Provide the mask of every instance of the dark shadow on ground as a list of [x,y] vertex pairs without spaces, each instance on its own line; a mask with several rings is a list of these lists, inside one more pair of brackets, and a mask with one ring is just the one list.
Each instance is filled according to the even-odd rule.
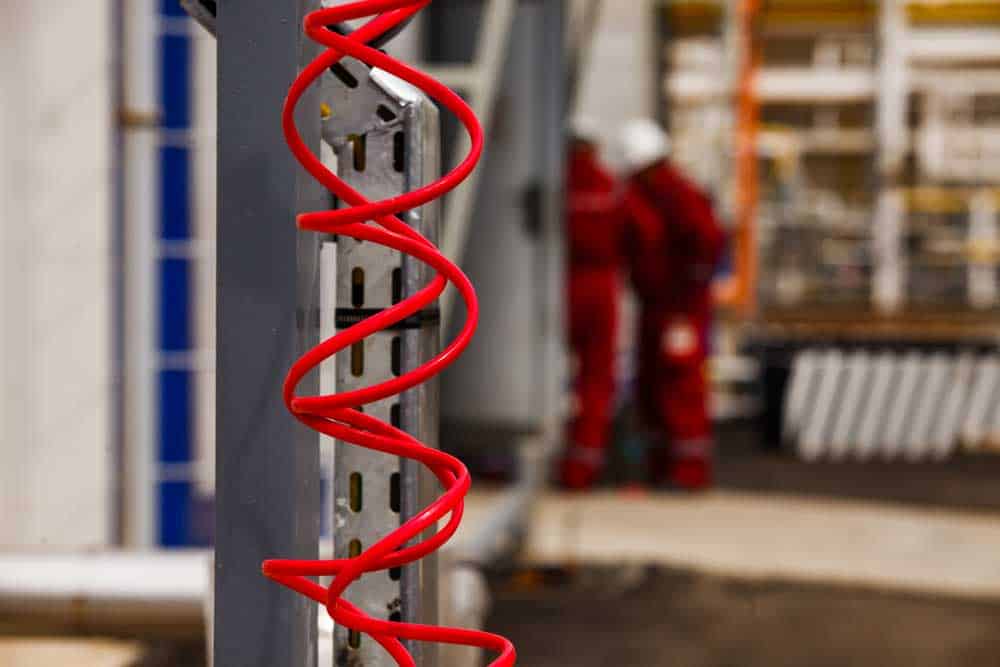
[[[716,426],[717,453],[716,462],[717,488],[749,492],[784,493],[807,496],[886,502],[977,512],[1000,512],[1000,456],[957,454],[947,461],[916,463],[901,461],[886,462],[881,460],[807,463],[796,458],[794,454],[764,441],[756,422],[726,422]],[[642,445],[620,418],[607,470],[601,482],[601,486],[612,487],[643,482],[646,474]]]
[[946,461],[919,463],[872,461],[823,462],[807,463],[796,459],[791,453],[762,447],[759,433],[751,423],[730,423],[718,427],[719,453],[717,471],[718,483],[721,488],[749,491],[773,492],[891,502],[983,512],[1000,511],[1000,456],[959,454]]
[[624,571],[586,568],[574,571],[524,571],[494,579],[495,604],[488,629],[508,635],[518,647],[518,664],[534,667],[827,667],[863,666],[882,667],[986,667],[1000,664],[1000,605],[878,592],[841,587],[770,582],[739,582],[717,577],[659,569],[633,567]]

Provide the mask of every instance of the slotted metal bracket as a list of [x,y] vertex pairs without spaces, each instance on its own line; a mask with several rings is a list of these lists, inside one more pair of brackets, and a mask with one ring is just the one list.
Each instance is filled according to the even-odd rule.
[[[440,172],[438,110],[423,93],[394,76],[347,58],[322,77],[323,141],[334,152],[338,175],[372,201],[405,193],[433,180]],[[333,493],[334,549],[337,558],[351,557],[382,538],[433,500],[436,484],[420,464],[338,442],[333,449]],[[393,250],[371,243],[343,237],[336,240],[336,262],[326,262],[321,280],[336,284],[336,314],[332,324],[340,330],[416,292],[433,278],[430,268]],[[376,384],[413,369],[430,359],[439,350],[439,313],[434,308],[391,331],[378,332],[337,357],[334,387],[322,386],[323,393],[347,391]],[[349,588],[347,598],[376,618],[433,624],[437,614],[437,562],[433,555],[398,572],[369,572]],[[404,429],[430,447],[437,444],[438,390],[433,382],[365,407],[367,413]],[[334,634],[334,664],[371,667],[396,665],[378,643],[338,627]],[[435,202],[399,216],[431,241],[438,240],[439,206]],[[409,647],[419,665],[436,665],[435,646],[414,643]]]

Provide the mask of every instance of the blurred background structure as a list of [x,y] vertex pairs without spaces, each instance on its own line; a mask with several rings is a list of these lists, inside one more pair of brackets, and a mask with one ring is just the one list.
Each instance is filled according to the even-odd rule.
[[[484,306],[479,337],[440,384],[440,445],[468,463],[478,479],[465,529],[441,560],[441,617],[502,631],[523,644],[523,665],[549,665],[996,664],[1000,587],[1000,2],[983,0],[437,0],[388,49],[460,90],[484,121],[489,145],[476,179],[444,202],[441,244],[474,280]],[[66,0],[58,8],[14,0],[0,6],[0,636],[0,665],[65,664],[67,650],[80,665],[206,664],[212,629],[212,554],[216,536],[216,263],[219,73],[216,37],[190,17],[178,0]],[[564,343],[564,166],[567,119],[580,111],[593,119],[604,162],[618,172],[625,166],[616,137],[630,118],[655,117],[671,136],[674,162],[709,195],[726,228],[729,248],[712,284],[716,307],[709,368],[717,441],[717,491],[690,497],[632,488],[643,474],[632,422],[636,376],[634,299],[623,293],[611,461],[597,493],[573,496],[548,489],[550,463],[562,448],[572,367]],[[335,532],[333,454],[323,451],[320,468],[320,551],[330,553]],[[445,166],[464,150],[453,120],[442,114],[441,153]],[[332,664],[332,623],[320,612],[321,663]],[[445,301],[442,334],[454,333],[461,307]],[[788,625],[800,622],[831,629],[788,638]],[[478,665],[479,656],[448,655],[440,664]],[[242,110],[277,125],[278,108]],[[216,2],[190,2],[209,24]]]

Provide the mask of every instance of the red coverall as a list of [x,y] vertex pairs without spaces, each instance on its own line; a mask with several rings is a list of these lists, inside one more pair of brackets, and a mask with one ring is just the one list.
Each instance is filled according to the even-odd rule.
[[654,481],[669,481],[682,488],[695,489],[710,486],[713,442],[708,402],[709,394],[706,366],[711,309],[710,279],[724,247],[724,234],[707,197],[666,160],[631,178],[625,196],[627,244],[632,281],[640,301],[638,400],[643,421],[657,436],[649,460]]
[[574,386],[574,415],[568,429],[568,448],[562,462],[560,473],[562,483],[569,488],[586,488],[594,483],[601,471],[609,438],[615,382],[614,370],[619,298],[619,269],[622,259],[622,212],[616,180],[602,167],[593,148],[577,146],[571,151],[567,183],[568,292],[569,343],[577,368]]

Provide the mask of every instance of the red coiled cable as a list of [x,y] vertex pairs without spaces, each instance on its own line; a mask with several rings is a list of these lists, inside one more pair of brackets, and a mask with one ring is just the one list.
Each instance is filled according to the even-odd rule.
[[[416,666],[401,640],[408,640],[476,646],[500,653],[491,665],[502,667],[516,664],[514,647],[506,638],[486,632],[377,620],[340,597],[352,582],[365,573],[399,567],[419,559],[442,546],[454,534],[462,518],[464,497],[470,486],[469,472],[457,458],[426,446],[408,434],[355,408],[404,392],[432,378],[457,359],[473,337],[478,321],[478,300],[469,279],[428,240],[400,220],[395,214],[426,204],[453,189],[472,172],[482,152],[484,135],[475,115],[457,94],[428,76],[365,44],[404,23],[432,0],[361,0],[352,3],[314,11],[304,21],[306,35],[328,48],[302,71],[289,89],[282,115],[283,130],[292,153],[307,171],[350,208],[299,214],[297,224],[302,229],[343,235],[384,245],[416,258],[438,271],[436,277],[416,294],[320,343],[297,361],[286,376],[283,393],[287,409],[308,427],[344,442],[419,461],[435,474],[445,491],[436,501],[355,558],[322,561],[268,560],[262,565],[266,576],[326,606],[335,623],[373,637],[403,667]],[[294,123],[295,108],[307,88],[332,65],[347,55],[389,72],[419,88],[458,117],[471,137],[471,150],[460,165],[439,180],[411,192],[379,202],[370,202],[330,171],[304,143]],[[410,373],[376,385],[334,395],[301,397],[294,393],[300,380],[324,361],[370,335],[414,315],[435,301],[450,283],[457,288],[467,307],[467,318],[460,333],[438,355]],[[348,36],[338,34],[326,26],[360,18],[371,19]],[[448,522],[431,537],[409,546],[404,546],[449,513]],[[325,589],[310,577],[333,576],[332,583]]]

